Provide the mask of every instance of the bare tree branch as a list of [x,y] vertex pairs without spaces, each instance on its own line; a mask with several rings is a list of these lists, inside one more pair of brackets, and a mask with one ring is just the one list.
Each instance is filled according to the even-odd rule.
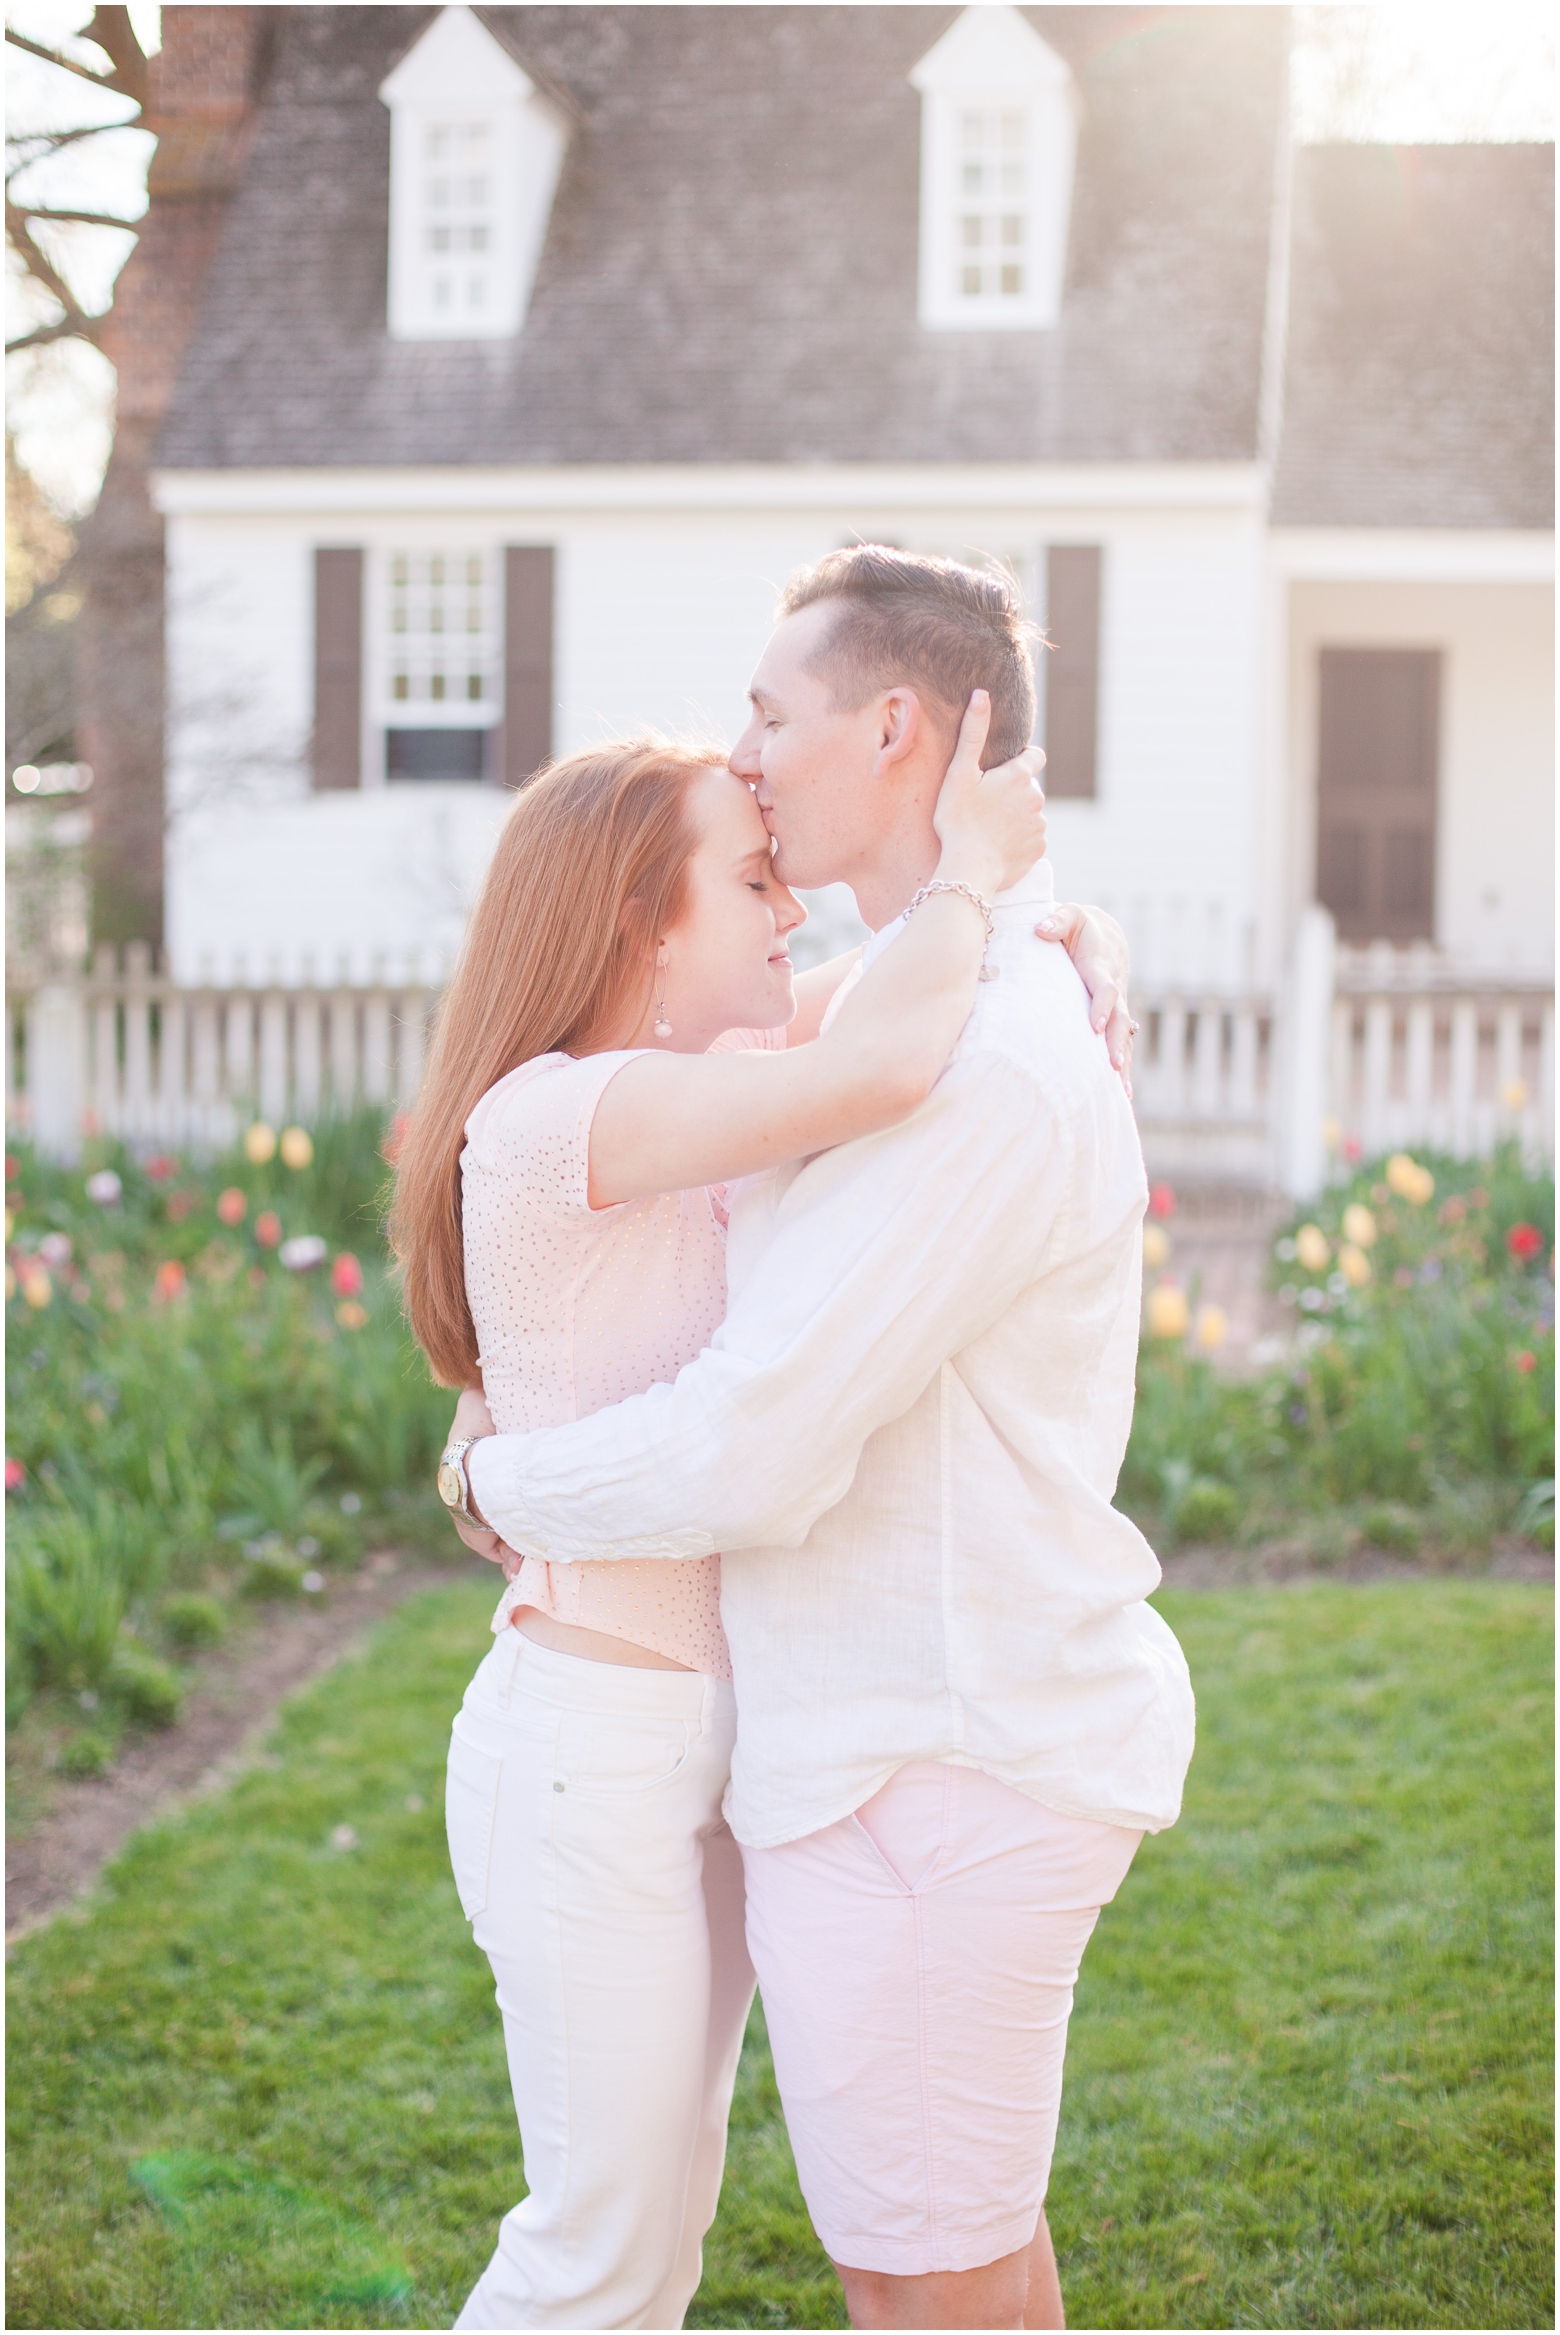
[[6,355],[48,345],[65,338],[78,337],[98,346],[106,318],[93,318],[76,312],[51,324],[39,327],[5,344]]
[[58,152],[83,139],[102,135],[108,129],[133,125],[91,124],[60,132],[34,133],[31,138],[19,136],[10,141],[9,152],[15,159],[9,160],[5,175],[7,184],[22,172],[50,159]]
[[100,6],[95,8],[83,35],[93,41],[110,57],[113,67],[112,86],[144,108],[149,98],[149,77],[147,60],[134,31],[128,6]]
[[10,207],[14,212],[30,221],[49,223],[80,223],[136,231],[141,221],[84,210],[47,208],[13,203]]
[[67,73],[85,80],[96,88],[109,90],[129,96],[131,91],[121,90],[116,76],[103,74],[38,43],[7,26],[4,35],[5,41]]
[[89,338],[95,338],[98,328],[81,307],[66,282],[33,237],[29,214],[7,199],[5,207],[6,230],[32,277],[59,303],[71,328]]

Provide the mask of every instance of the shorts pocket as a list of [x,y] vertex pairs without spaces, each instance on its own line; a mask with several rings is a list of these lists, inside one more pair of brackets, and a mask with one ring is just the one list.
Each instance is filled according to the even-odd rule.
[[562,1727],[558,1748],[558,1771],[568,1789],[592,1795],[626,1797],[653,1792],[679,1775],[689,1761],[697,1730],[681,1718],[660,1720],[639,1715],[631,1717],[597,1713],[587,1719],[576,1715]]
[[475,1919],[486,1907],[492,1843],[502,1759],[465,1740],[458,1732],[452,1735],[446,1771],[446,1828],[452,1868],[462,1908],[468,1921]]

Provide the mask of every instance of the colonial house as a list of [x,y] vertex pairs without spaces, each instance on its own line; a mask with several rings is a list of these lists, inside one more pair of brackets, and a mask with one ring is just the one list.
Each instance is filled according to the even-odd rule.
[[[166,553],[166,954],[177,983],[322,985],[438,976],[508,799],[547,756],[644,725],[730,734],[785,574],[841,542],[875,539],[1010,566],[1050,641],[1039,674],[1057,888],[1120,913],[1156,1006],[1155,1059],[1214,1051],[1186,1073],[1204,1098],[1245,1082],[1254,1176],[1273,1155],[1251,1082],[1323,907],[1344,945],[1388,944],[1420,983],[1542,992],[1552,967],[1552,147],[1294,147],[1288,131],[1289,10],[1278,7],[614,6],[165,8],[165,83],[185,112],[183,154],[213,153],[196,303],[157,359],[159,430],[142,452]],[[1541,1084],[1549,1024],[1527,1015],[1483,1082]],[[120,294],[128,350],[157,262],[151,233]]]

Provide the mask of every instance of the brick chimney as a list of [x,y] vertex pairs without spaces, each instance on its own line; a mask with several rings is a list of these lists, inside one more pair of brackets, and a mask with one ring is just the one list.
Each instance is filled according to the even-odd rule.
[[141,124],[159,139],[149,173],[149,207],[118,283],[102,344],[118,373],[116,435],[99,503],[82,536],[83,609],[78,667],[80,752],[93,769],[91,866],[95,941],[162,940],[164,804],[164,526],[148,500],[147,473],[198,314],[204,282],[243,163],[270,53],[275,12],[271,7],[169,5],[162,8],[162,50],[149,64],[150,97]]

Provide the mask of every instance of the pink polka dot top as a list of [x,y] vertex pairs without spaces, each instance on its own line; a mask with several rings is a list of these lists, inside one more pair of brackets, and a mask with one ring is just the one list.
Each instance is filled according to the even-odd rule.
[[[523,1432],[573,1420],[673,1378],[707,1343],[726,1312],[724,1199],[719,1187],[661,1194],[595,1210],[588,1203],[589,1135],[597,1103],[610,1080],[634,1055],[618,1050],[577,1059],[558,1052],[532,1059],[504,1077],[480,1099],[468,1120],[461,1161],[466,1282],[488,1405],[499,1432]],[[648,1648],[701,1672],[731,1677],[719,1606],[719,1556],[692,1561],[637,1560],[559,1565],[529,1556],[501,1599],[492,1627],[499,1633],[520,1606]],[[784,1045],[784,1032],[733,1032],[717,1047]]]

